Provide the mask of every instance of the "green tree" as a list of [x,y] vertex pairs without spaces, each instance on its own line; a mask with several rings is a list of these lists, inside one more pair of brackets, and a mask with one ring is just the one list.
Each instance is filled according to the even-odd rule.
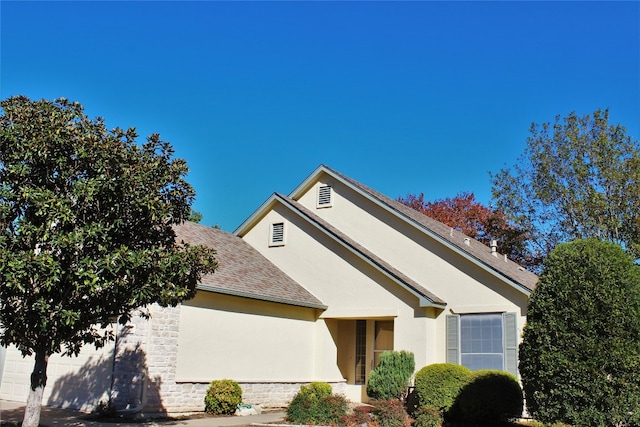
[[536,288],[530,297],[523,339],[520,349],[520,371],[528,409],[534,418],[547,423],[562,422],[578,426],[608,426],[637,425],[640,421],[640,339],[640,267],[619,245],[591,238],[558,245],[547,258]]
[[0,345],[15,344],[23,355],[36,355],[23,427],[38,426],[49,355],[56,353],[76,355],[84,344],[103,345],[114,336],[106,327],[116,319],[125,324],[135,312],[145,315],[145,306],[155,303],[172,306],[194,295],[196,286],[202,275],[214,271],[216,264],[213,249],[176,243],[173,227],[189,218],[194,191],[184,178],[188,170],[185,160],[173,159],[171,145],[153,134],[142,147],[135,144],[136,130],[107,130],[101,118],[89,119],[80,104],[63,99],[32,101],[21,95],[0,102],[0,304]]
[[554,124],[532,124],[526,150],[512,169],[503,169],[499,173],[491,175],[493,199],[497,208],[522,228],[530,232],[533,251],[544,257],[560,242],[595,237],[618,243],[636,256],[640,256],[640,221],[636,218],[640,208],[640,144],[627,135],[625,128],[619,124],[609,125],[609,110],[597,110],[593,114],[579,117],[573,112],[562,120],[557,116]]
[[197,223],[200,223],[203,217],[202,213],[197,211],[192,208],[190,211],[189,215],[188,220],[189,221]]

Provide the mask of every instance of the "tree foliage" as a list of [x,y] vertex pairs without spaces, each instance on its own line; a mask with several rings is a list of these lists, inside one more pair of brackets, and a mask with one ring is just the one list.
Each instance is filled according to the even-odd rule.
[[152,134],[142,146],[135,145],[136,130],[107,129],[102,119],[88,119],[80,104],[63,99],[32,101],[20,95],[1,101],[0,136],[0,345],[14,344],[25,355],[36,354],[36,363],[31,388],[41,392],[46,382],[46,364],[49,355],[56,353],[77,354],[83,345],[92,343],[99,347],[113,338],[109,328],[101,329],[117,319],[122,323],[127,322],[134,311],[149,304],[174,305],[194,295],[196,285],[202,275],[213,271],[216,266],[213,249],[176,243],[173,227],[189,218],[194,191],[184,178],[188,170],[185,160],[173,159],[171,145]]
[[640,421],[640,383],[640,321],[640,268],[618,244],[592,239],[559,244],[545,261],[544,269],[529,301],[526,324],[520,351],[520,371],[528,409],[534,418],[547,423],[561,422],[582,426],[603,426],[637,425]]
[[489,246],[492,240],[497,240],[499,251],[523,266],[534,269],[539,265],[540,259],[534,256],[527,250],[528,242],[528,234],[525,229],[514,224],[500,211],[491,209],[476,201],[474,193],[462,192],[452,198],[446,198],[433,201],[425,201],[423,193],[417,195],[409,194],[404,198],[400,197],[398,201],[471,237]]
[[526,150],[512,169],[505,169],[491,175],[493,198],[498,208],[520,227],[530,231],[533,250],[543,257],[560,242],[595,237],[619,243],[636,256],[640,256],[640,223],[636,214],[640,211],[640,144],[629,137],[621,124],[609,124],[609,110],[597,110],[593,114],[579,117],[573,112],[562,120],[557,116],[554,123],[532,124]]

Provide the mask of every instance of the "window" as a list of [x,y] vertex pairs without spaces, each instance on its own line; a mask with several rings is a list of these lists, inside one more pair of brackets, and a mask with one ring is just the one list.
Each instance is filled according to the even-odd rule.
[[285,226],[284,222],[278,222],[276,223],[272,223],[270,227],[269,246],[283,246],[285,243]]
[[467,314],[447,316],[447,362],[461,364],[472,370],[487,369],[505,370],[517,375],[517,336],[516,317],[515,313],[493,313],[489,314]]
[[367,320],[356,320],[356,333],[355,356],[355,384],[366,384],[366,370],[367,348],[366,342]]
[[502,314],[473,314],[460,316],[460,363],[472,370],[487,369],[503,369],[503,347]]
[[332,207],[332,187],[329,185],[321,185],[318,188],[317,209],[318,208]]

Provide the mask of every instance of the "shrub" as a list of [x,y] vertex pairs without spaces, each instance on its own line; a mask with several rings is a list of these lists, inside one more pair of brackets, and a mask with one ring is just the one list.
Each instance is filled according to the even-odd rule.
[[302,386],[299,391],[294,397],[286,409],[287,420],[293,423],[300,424],[315,424],[334,425],[338,424],[347,413],[348,407],[348,401],[344,396],[332,394],[332,388],[328,383],[315,382],[306,386]]
[[406,351],[385,351],[380,356],[380,361],[378,365],[370,374],[367,386],[367,394],[372,398],[386,400],[403,398],[407,391],[410,381],[415,369],[415,362],[413,353]]
[[520,349],[520,371],[529,413],[536,419],[549,424],[557,422],[583,426],[608,425],[640,425],[640,384],[638,380],[640,376],[640,321],[640,268],[628,254],[618,245],[593,239],[587,239],[558,245],[547,258],[537,285],[529,300],[526,324]]
[[374,420],[371,412],[373,408],[372,406],[359,406],[354,408],[351,414],[344,416],[341,420],[341,425],[348,427],[359,427],[364,424],[370,427],[377,425]]
[[439,409],[429,406],[423,406],[417,410],[414,414],[414,420],[413,427],[441,427],[443,423],[443,418],[442,414]]
[[242,391],[238,383],[232,380],[226,379],[221,380],[215,380],[211,382],[205,397],[205,412],[217,415],[229,415],[234,413],[237,407],[242,401]]
[[461,390],[450,409],[445,416],[449,419],[477,423],[498,423],[521,417],[523,409],[523,393],[516,377],[508,372],[493,370],[481,370],[473,372],[469,381]]
[[436,408],[443,413],[449,410],[455,399],[462,388],[468,381],[471,375],[471,371],[466,367],[459,365],[447,363],[429,365],[424,367],[417,372],[415,378],[415,389],[419,407],[427,406]]
[[384,427],[411,427],[412,420],[409,417],[404,407],[403,403],[399,400],[380,400],[375,403],[372,413],[377,424]]

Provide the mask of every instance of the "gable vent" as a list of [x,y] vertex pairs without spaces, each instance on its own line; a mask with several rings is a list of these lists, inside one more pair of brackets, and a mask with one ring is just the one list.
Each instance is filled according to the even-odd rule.
[[332,205],[332,187],[329,185],[324,185],[319,187],[318,186],[318,191],[317,208],[329,207],[333,206]]
[[275,223],[271,224],[270,236],[269,245],[272,246],[280,246],[284,245],[284,222]]

